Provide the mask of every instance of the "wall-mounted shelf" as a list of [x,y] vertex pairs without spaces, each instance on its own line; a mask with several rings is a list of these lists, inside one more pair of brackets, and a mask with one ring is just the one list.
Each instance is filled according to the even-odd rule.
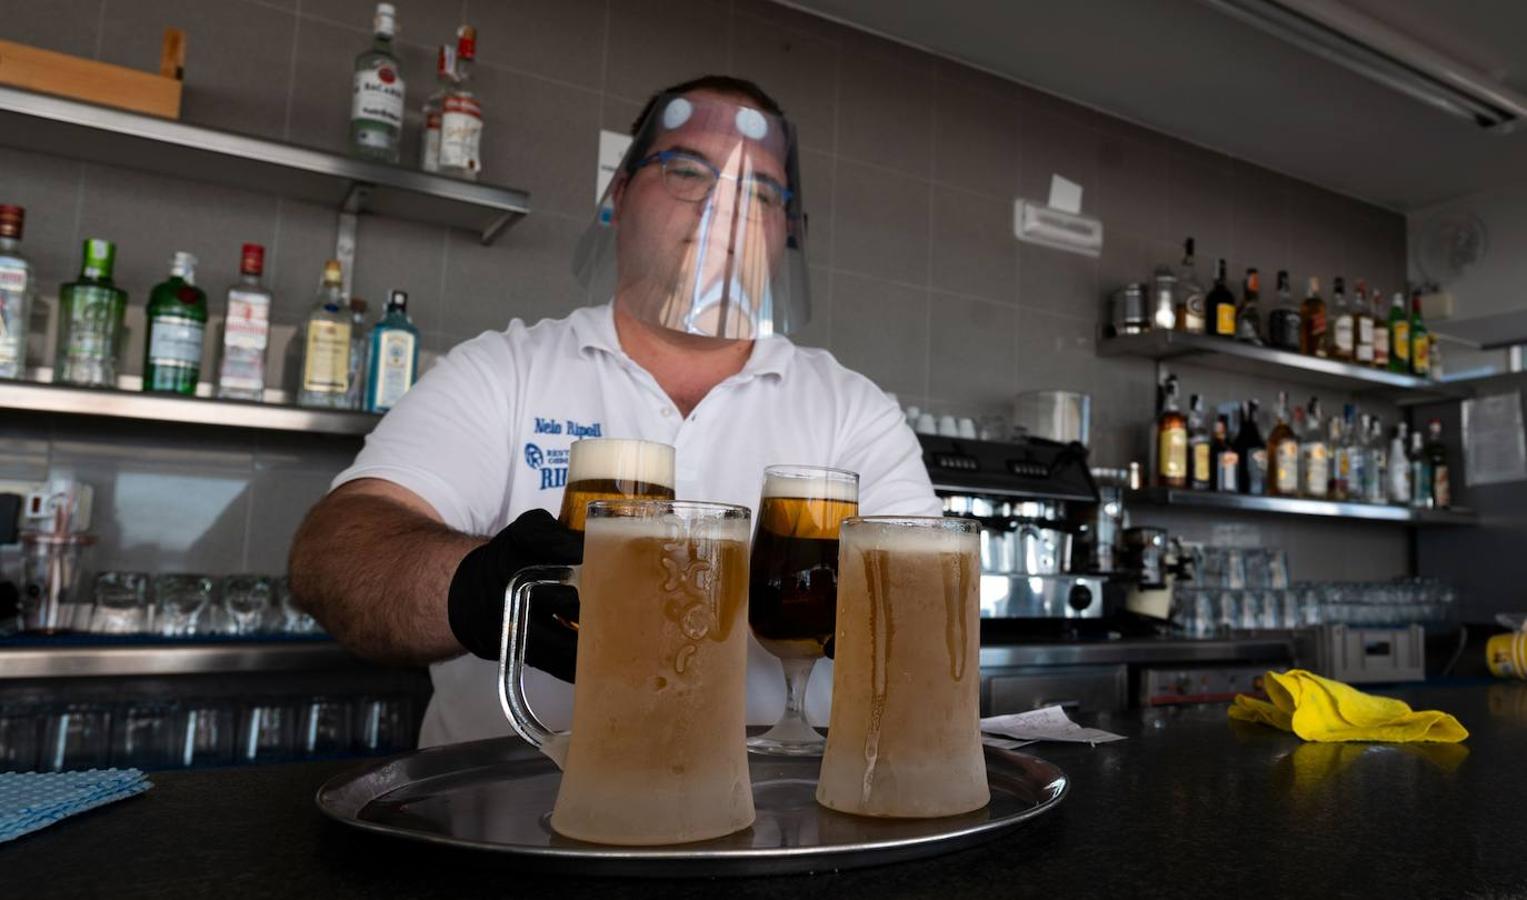
[[263,430],[351,436],[361,436],[369,433],[379,419],[378,415],[357,411],[311,409],[289,405],[213,399],[103,388],[82,388],[29,382],[0,380],[0,410],[30,411]]
[[1463,385],[1437,381],[1264,347],[1213,336],[1160,330],[1140,334],[1101,338],[1097,344],[1097,354],[1106,357],[1135,356],[1159,361],[1178,360],[1198,366],[1245,375],[1377,396],[1404,405],[1471,396],[1472,392]]
[[370,213],[470,230],[487,245],[530,210],[528,193],[520,190],[465,181],[384,164],[354,159],[335,153],[153,117],[0,86],[0,144],[27,151],[137,169],[168,176],[191,179],[323,205],[348,213]]
[[335,641],[325,639],[294,641],[229,641],[175,644],[147,641],[135,644],[74,643],[61,642],[56,644],[40,641],[0,646],[0,680],[118,676],[149,676],[249,672],[334,670],[359,667],[365,665]]
[[1472,511],[1461,509],[1419,509],[1390,505],[1260,496],[1209,491],[1198,491],[1153,487],[1128,493],[1126,503],[1204,510],[1224,510],[1343,519],[1389,522],[1416,525],[1460,525],[1475,524],[1478,518]]

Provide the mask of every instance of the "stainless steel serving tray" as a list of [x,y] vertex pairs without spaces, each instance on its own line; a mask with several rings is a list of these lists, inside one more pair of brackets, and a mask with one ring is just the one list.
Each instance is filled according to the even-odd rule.
[[504,852],[533,867],[587,874],[661,877],[774,874],[858,867],[938,855],[984,842],[1054,808],[1068,792],[1068,778],[1056,766],[1028,755],[985,747],[991,803],[976,812],[937,819],[872,819],[841,814],[819,806],[814,799],[820,758],[749,756],[757,818],[751,828],[722,838],[690,844],[652,847],[619,847],[585,843],[558,836],[547,824],[561,777],[556,765],[515,737],[424,749],[334,777],[318,790],[318,807],[337,821],[369,831],[433,843]]

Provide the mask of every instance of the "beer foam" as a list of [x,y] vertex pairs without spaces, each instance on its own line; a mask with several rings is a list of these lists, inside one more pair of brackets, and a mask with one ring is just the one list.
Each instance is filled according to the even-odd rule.
[[849,502],[858,502],[858,480],[847,481],[837,478],[815,477],[794,477],[769,474],[766,478],[762,493],[763,498],[790,498],[806,500],[833,500]]
[[877,520],[872,518],[845,524],[840,536],[844,546],[860,550],[874,549],[906,554],[954,552],[959,553],[979,553],[978,531],[947,527],[913,526],[898,523],[920,521],[916,519],[899,519]]
[[[669,515],[649,516],[615,516],[599,517],[589,515],[586,533],[589,537],[610,537],[626,540],[657,537],[667,540],[675,537],[675,519]],[[707,540],[747,542],[751,539],[751,521],[746,518],[709,518],[701,520],[690,520],[687,529],[682,520],[678,522],[679,536]]]
[[569,481],[609,480],[645,482],[675,490],[674,461],[674,448],[670,445],[645,441],[601,438],[580,440],[572,443]]

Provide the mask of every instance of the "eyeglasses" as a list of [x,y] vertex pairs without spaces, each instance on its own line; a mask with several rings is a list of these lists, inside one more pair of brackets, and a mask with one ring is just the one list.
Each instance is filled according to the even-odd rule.
[[633,168],[633,172],[656,162],[661,166],[665,188],[674,199],[689,202],[699,202],[709,197],[719,179],[724,178],[740,182],[746,190],[745,194],[765,212],[781,212],[794,194],[771,177],[760,175],[737,176],[723,173],[706,160],[693,154],[677,150],[665,150],[650,155],[638,161]]

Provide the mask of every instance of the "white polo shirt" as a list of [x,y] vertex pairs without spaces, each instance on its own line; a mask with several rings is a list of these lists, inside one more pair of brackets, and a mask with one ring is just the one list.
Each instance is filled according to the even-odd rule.
[[[766,465],[787,463],[841,467],[861,474],[860,506],[862,514],[937,515],[942,511],[922,463],[920,447],[897,405],[865,377],[844,368],[825,350],[797,347],[781,336],[758,340],[743,370],[719,384],[684,418],[651,375],[628,357],[619,345],[610,304],[528,326],[516,319],[501,333],[486,333],[455,348],[425,375],[378,424],[352,466],[336,478],[332,487],[360,478],[379,478],[401,485],[427,501],[451,527],[474,535],[493,535],[530,508],[559,511],[571,442],[583,437],[637,438],[674,445],[677,498],[740,504],[756,511]],[[420,737],[424,746],[499,736],[511,731],[498,703],[496,663],[465,655],[431,665],[434,692]],[[784,708],[782,667],[755,640],[749,640],[748,722],[772,725]],[[548,726],[563,730],[570,725],[572,686],[532,669],[525,679],[532,707]],[[830,696],[830,661],[823,661],[812,678],[807,705],[811,720],[825,724]]]

